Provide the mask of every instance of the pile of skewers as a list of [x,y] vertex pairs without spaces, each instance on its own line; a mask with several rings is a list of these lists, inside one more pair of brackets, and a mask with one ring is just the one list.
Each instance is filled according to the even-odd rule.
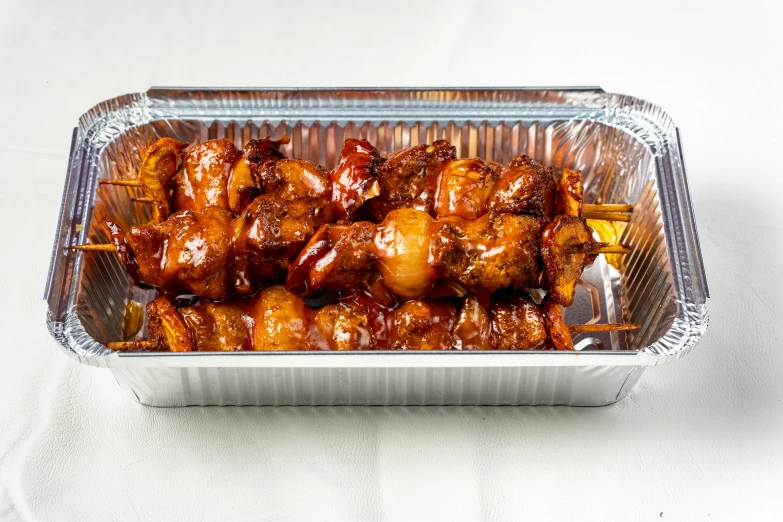
[[[507,166],[477,158],[457,159],[454,148],[445,141],[411,147],[384,157],[366,140],[346,139],[336,167],[330,171],[306,160],[287,158],[280,150],[289,138],[252,140],[240,151],[229,140],[217,139],[191,146],[170,138],[161,138],[148,149],[135,179],[102,179],[101,184],[132,187],[135,202],[151,206],[153,222],[125,230],[109,220],[100,225],[109,243],[72,246],[77,251],[113,251],[137,286],[158,288],[161,296],[147,304],[148,338],[107,343],[114,350],[196,351],[269,350],[521,350],[540,349],[573,350],[571,332],[627,330],[638,326],[627,324],[565,325],[561,307],[571,305],[581,272],[601,253],[626,254],[627,248],[598,242],[585,219],[629,221],[630,205],[584,205],[581,174],[565,167],[561,177],[526,156],[516,157]],[[527,290],[544,290],[547,296],[536,302]],[[304,299],[316,299],[330,304],[314,308]]]

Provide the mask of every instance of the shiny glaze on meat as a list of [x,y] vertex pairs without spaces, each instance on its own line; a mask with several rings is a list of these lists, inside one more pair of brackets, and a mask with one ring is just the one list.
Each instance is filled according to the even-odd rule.
[[228,265],[230,257],[232,215],[229,211],[214,207],[198,211],[181,211],[173,214],[164,223],[157,225],[142,225],[133,227],[127,236],[127,240],[133,252],[138,268],[136,275],[137,282],[159,288],[176,289],[208,298],[222,298],[229,292]]
[[174,189],[172,204],[175,209],[200,210],[209,207],[217,207],[221,209],[230,210],[228,198],[228,181],[235,158],[239,153],[232,142],[226,139],[215,139],[194,146],[182,154],[182,165],[174,179]]
[[494,187],[488,202],[488,207],[491,212],[508,212],[516,214],[525,214],[550,217],[554,215],[556,185],[551,168],[546,168],[526,156],[517,156],[501,171],[499,180]]
[[480,158],[447,161],[440,164],[437,173],[437,187],[432,215],[437,218],[441,218],[453,216],[466,220],[474,220],[485,214],[488,209],[487,204],[488,198],[496,183],[498,176],[497,172]]
[[420,145],[404,149],[389,156],[375,169],[380,188],[380,194],[365,204],[370,220],[376,223],[382,221],[391,210],[403,208],[411,208],[423,211],[428,213],[432,212],[437,180],[437,170],[443,162],[456,159],[455,150],[446,140],[438,140],[429,145]]
[[361,293],[353,293],[317,310],[309,308],[302,299],[279,286],[272,286],[249,298],[233,298],[220,302],[202,301],[194,305],[177,310],[167,298],[161,297],[147,304],[150,338],[163,349],[174,351],[223,351],[246,350],[272,351],[315,350],[511,350],[547,349],[574,350],[567,327],[562,321],[559,307],[544,303],[538,306],[525,294],[502,292],[492,298],[489,312],[474,296],[464,296],[457,307],[453,300],[419,299],[404,301],[390,307],[380,305]]

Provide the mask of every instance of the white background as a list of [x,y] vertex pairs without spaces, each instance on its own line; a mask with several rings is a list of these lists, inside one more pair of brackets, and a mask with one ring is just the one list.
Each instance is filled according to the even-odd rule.
[[[781,323],[783,113],[781,94],[783,2],[647,2],[547,1],[506,4],[470,1],[429,4],[422,2],[276,2],[268,4],[191,2],[187,7],[171,1],[43,3],[19,0],[0,0],[0,491],[0,520],[225,519],[287,520],[292,519],[440,520],[475,519],[697,520],[782,519],[783,441]],[[671,365],[649,369],[627,400],[600,409],[540,408],[223,408],[153,409],[136,404],[123,395],[108,371],[80,365],[62,354],[46,331],[43,292],[73,127],[82,113],[99,101],[156,85],[215,86],[442,86],[597,85],[653,101],[669,112],[681,128],[710,290],[710,329],[691,355]]]

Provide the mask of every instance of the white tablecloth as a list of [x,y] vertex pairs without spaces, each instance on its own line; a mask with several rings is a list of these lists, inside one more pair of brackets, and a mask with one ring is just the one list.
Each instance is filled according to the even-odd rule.
[[[780,216],[783,136],[781,96],[781,3],[745,1],[723,8],[718,2],[606,3],[578,1],[495,4],[465,0],[436,7],[420,2],[283,2],[221,6],[216,2],[63,2],[53,5],[21,0],[0,0],[0,246],[0,520],[225,519],[397,520],[472,519],[703,520],[778,519],[783,475],[781,341],[783,231]],[[671,114],[682,129],[691,186],[711,294],[711,328],[692,354],[675,364],[649,369],[628,399],[607,408],[213,408],[155,409],[138,405],[124,396],[108,371],[83,366],[61,354],[45,328],[43,294],[73,125],[96,102],[153,85],[275,86],[594,85],[655,101]]]

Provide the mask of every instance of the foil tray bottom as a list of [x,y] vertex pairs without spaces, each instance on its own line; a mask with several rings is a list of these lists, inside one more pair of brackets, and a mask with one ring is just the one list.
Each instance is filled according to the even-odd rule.
[[398,368],[226,368],[185,367],[111,368],[123,390],[139,403],[158,407],[247,405],[258,406],[307,406],[486,405],[496,406],[539,405],[604,406],[623,399],[637,382],[645,366],[546,366],[540,367]]

